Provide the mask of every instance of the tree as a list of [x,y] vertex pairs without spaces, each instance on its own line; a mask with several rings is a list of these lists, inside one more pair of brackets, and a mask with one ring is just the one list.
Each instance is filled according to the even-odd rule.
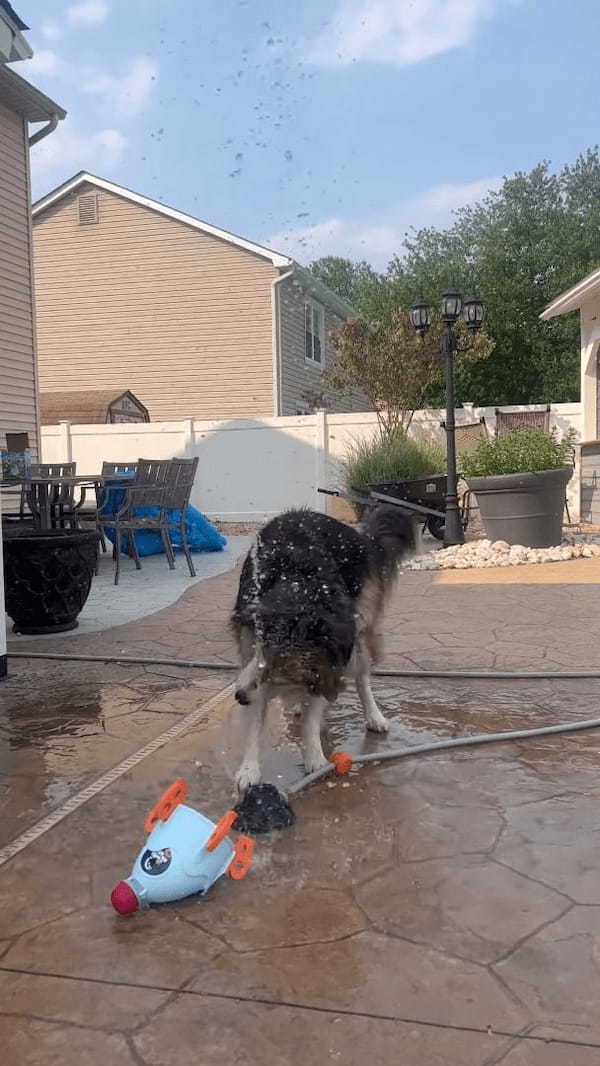
[[365,261],[354,262],[348,258],[329,256],[314,260],[308,268],[317,278],[349,303],[358,314],[373,325],[388,320],[394,308],[393,303],[394,294],[386,276],[376,271]]
[[[485,302],[487,332],[494,342],[494,351],[486,361],[463,361],[457,370],[457,399],[485,405],[494,404],[571,401],[579,398],[579,327],[576,313],[541,323],[538,315],[551,300],[600,264],[600,155],[596,147],[555,173],[547,162],[504,179],[501,188],[478,203],[458,210],[454,224],[446,229],[426,228],[411,232],[383,275],[366,264],[328,257],[312,265],[329,264],[325,283],[337,291],[343,277],[351,286],[353,307],[372,327],[390,326],[398,309],[407,311],[414,299],[423,295],[435,306],[444,287],[451,281],[466,295],[473,292]],[[440,381],[432,381],[424,396],[430,404],[439,404],[443,391]]]
[[545,162],[528,173],[506,178],[501,189],[485,198],[482,203],[457,211],[457,221],[448,231],[423,230],[407,240],[405,260],[392,264],[390,275],[410,276],[416,291],[424,288],[431,299],[450,278],[465,292],[476,291],[486,306],[486,329],[495,341],[495,351],[486,364],[465,366],[457,376],[457,399],[483,404],[560,402],[577,396],[579,359],[576,321],[558,319],[547,325],[539,320],[539,314],[551,299],[585,272],[581,255],[575,253],[574,240],[582,227],[564,201],[564,176],[551,174]]
[[[325,375],[327,383],[333,388],[341,390],[359,387],[367,397],[376,413],[382,437],[399,428],[408,429],[415,410],[424,405],[428,389],[441,380],[443,371],[440,349],[442,322],[437,318],[425,338],[418,337],[407,314],[400,312],[394,312],[389,323],[372,328],[358,318],[350,318],[332,337],[336,353],[335,360]],[[457,357],[458,363],[486,359],[494,345],[483,332],[473,335],[460,321],[456,326],[459,350]]]
[[309,268],[312,274],[354,307],[361,285],[378,275],[366,261],[354,262],[348,258],[332,256],[325,256],[310,263]]

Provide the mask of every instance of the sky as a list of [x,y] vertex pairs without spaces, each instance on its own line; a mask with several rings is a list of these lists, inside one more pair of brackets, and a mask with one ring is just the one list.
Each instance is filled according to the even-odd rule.
[[449,224],[457,207],[480,199],[507,175],[547,159],[557,168],[600,140],[600,65],[597,60],[600,30],[597,0],[420,0],[161,0],[12,0],[19,14],[30,27],[27,37],[36,54],[13,67],[69,112],[58,130],[32,150],[33,197],[37,198],[83,169],[305,262],[324,254],[345,255],[382,267],[401,250],[403,235],[413,227]]

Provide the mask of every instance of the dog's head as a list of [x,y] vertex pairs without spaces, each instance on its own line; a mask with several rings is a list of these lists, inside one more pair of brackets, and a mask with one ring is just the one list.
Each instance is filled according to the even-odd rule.
[[395,506],[381,506],[372,511],[368,516],[363,526],[363,532],[371,543],[372,551],[372,561],[380,572],[393,572],[402,559],[408,559],[420,550],[418,529],[414,518],[408,513]]
[[265,678],[276,684],[290,684],[304,687],[314,694],[334,699],[340,688],[344,672],[353,650],[356,634],[355,607],[344,586],[321,577],[310,579],[304,576],[299,580],[281,578],[267,593],[257,611],[256,628],[259,635],[265,666]]

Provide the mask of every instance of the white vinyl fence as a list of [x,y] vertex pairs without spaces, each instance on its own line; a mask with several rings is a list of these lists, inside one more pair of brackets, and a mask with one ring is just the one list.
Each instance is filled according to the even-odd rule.
[[[181,421],[143,424],[73,425],[66,423],[42,428],[42,458],[44,462],[76,461],[78,473],[99,473],[103,461],[128,461],[144,458],[199,457],[199,465],[191,502],[210,517],[228,521],[262,521],[289,507],[304,505],[324,511],[327,507],[326,498],[317,492],[317,487],[341,488],[341,468],[349,443],[372,437],[378,427],[375,413],[328,414],[322,411],[306,416],[208,422],[189,419]],[[551,423],[562,434],[572,427],[581,437],[581,404],[553,404]],[[443,436],[440,425],[444,412],[432,409],[416,412],[411,428],[412,435],[430,438]],[[492,435],[495,427],[495,408],[478,408],[468,405],[456,411],[456,423],[473,421],[483,416]],[[569,497],[572,518],[579,516],[579,480],[577,471],[570,484]],[[528,410],[524,406],[504,410]]]

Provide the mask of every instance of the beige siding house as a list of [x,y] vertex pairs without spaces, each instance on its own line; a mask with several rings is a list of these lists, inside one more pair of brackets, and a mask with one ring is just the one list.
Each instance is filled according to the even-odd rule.
[[[80,173],[42,199],[33,208],[40,391],[114,389],[125,384],[148,408],[152,421],[187,418],[226,419],[273,416],[307,411],[312,403],[303,395],[322,392],[322,372],[332,354],[327,333],[351,314],[353,309],[289,258],[90,174]],[[365,409],[359,397],[330,397],[331,410]]]
[[57,120],[64,117],[65,112],[4,64],[0,63],[0,445],[5,446],[7,432],[28,432],[32,449],[37,450],[38,426],[38,409],[35,356],[30,207],[29,155],[30,136],[28,124],[42,122],[54,126]]
[[[31,57],[32,51],[22,32],[27,28],[7,0],[0,0],[0,448],[6,447],[6,433],[27,433],[33,450],[38,446],[38,402],[35,353],[29,165],[29,146],[52,131],[65,114],[62,109],[9,69],[8,63]],[[0,679],[7,673],[6,632],[4,621],[4,583],[2,557],[2,540],[0,536]],[[28,123],[43,123],[42,127],[30,135]],[[4,494],[0,494],[0,513]]]

